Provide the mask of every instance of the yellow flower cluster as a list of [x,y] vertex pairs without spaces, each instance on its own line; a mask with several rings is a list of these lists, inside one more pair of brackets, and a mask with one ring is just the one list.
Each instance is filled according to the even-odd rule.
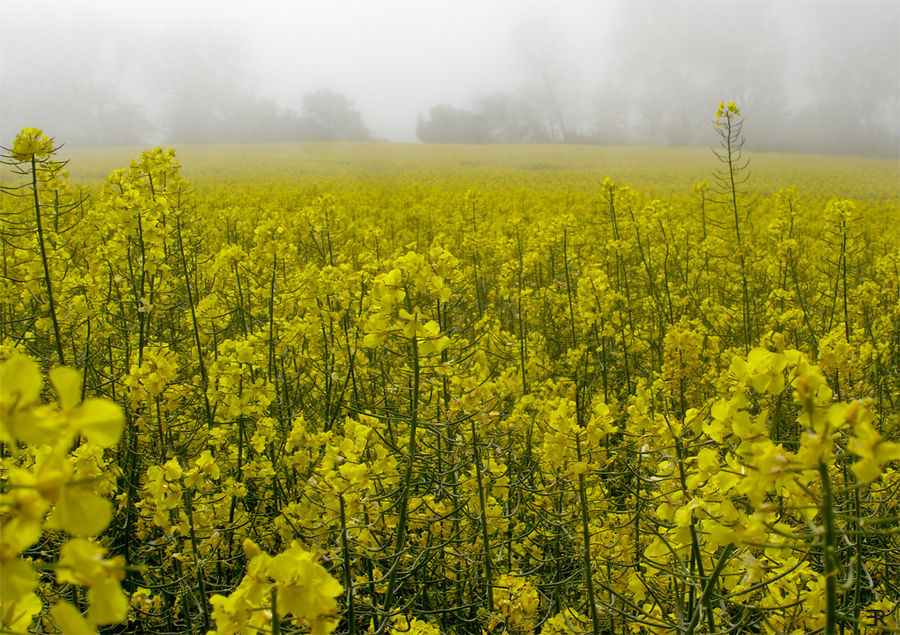
[[52,154],[54,150],[52,142],[40,128],[24,128],[15,138],[12,144],[11,151],[12,158],[17,161],[23,162],[32,161],[32,159],[36,159],[40,160],[45,159]]
[[734,101],[730,101],[726,103],[724,102],[719,102],[715,115],[716,120],[719,120],[723,118],[727,119],[731,119],[735,117],[738,117],[742,114]]
[[313,633],[331,633],[338,625],[333,616],[337,609],[335,598],[343,592],[343,588],[316,562],[313,554],[296,542],[287,550],[273,557],[264,552],[252,541],[246,540],[242,548],[249,559],[247,573],[235,591],[228,596],[214,595],[210,598],[216,623],[215,635],[229,635],[271,631],[273,621],[291,617],[295,618]]
[[[60,548],[56,579],[59,584],[71,584],[86,587],[89,606],[86,618],[66,601],[56,603],[50,613],[64,632],[94,633],[97,626],[122,622],[127,618],[127,602],[119,584],[124,576],[124,560],[120,557],[104,560],[105,549],[88,538],[102,534],[111,521],[113,508],[107,499],[94,491],[93,479],[78,460],[79,449],[88,447],[111,448],[118,442],[123,427],[123,414],[120,406],[103,399],[90,398],[82,400],[81,375],[70,367],[57,367],[48,374],[57,399],[50,404],[42,401],[44,381],[37,363],[19,353],[0,363],[0,442],[13,453],[3,464],[4,493],[0,497],[0,586],[3,590],[0,623],[6,631],[25,632],[43,606],[35,591],[39,582],[35,562],[23,554],[50,532],[64,532],[70,536]],[[84,438],[84,445],[73,451],[76,440]]]

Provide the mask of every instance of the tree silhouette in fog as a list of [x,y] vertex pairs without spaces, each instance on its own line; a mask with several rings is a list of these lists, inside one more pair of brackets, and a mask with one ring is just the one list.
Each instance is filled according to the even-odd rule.
[[326,89],[319,90],[303,95],[302,104],[300,135],[302,139],[311,140],[340,140],[347,141],[368,139],[370,134],[359,112],[353,108],[353,102],[343,95]]

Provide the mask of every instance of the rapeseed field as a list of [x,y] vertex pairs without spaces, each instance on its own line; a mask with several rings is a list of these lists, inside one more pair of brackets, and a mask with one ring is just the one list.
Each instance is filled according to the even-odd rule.
[[716,151],[552,146],[427,146],[374,143],[282,144],[67,152],[38,129],[25,129],[10,145],[2,178],[2,273],[0,293],[0,628],[1,632],[304,633],[897,633],[900,592],[900,186],[897,160],[742,153],[740,111],[724,103],[717,112]]

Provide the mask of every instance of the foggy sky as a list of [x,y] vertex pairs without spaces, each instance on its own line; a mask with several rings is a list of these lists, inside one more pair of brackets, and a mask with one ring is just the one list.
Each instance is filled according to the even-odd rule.
[[[888,1],[803,1],[784,3],[754,1],[466,0],[431,2],[420,0],[338,0],[313,2],[156,0],[150,4],[114,0],[0,1],[0,144],[5,145],[22,125],[38,125],[64,140],[85,104],[123,99],[137,108],[152,125],[140,135],[146,143],[168,143],[162,120],[170,92],[195,83],[225,97],[242,94],[269,99],[279,107],[299,110],[303,94],[325,87],[351,98],[375,138],[415,142],[416,119],[438,103],[470,108],[483,96],[500,92],[542,95],[574,126],[619,125],[645,133],[632,135],[636,142],[681,142],[647,126],[680,126],[680,118],[709,120],[718,99],[742,99],[748,117],[756,107],[762,124],[768,112],[797,113],[806,107],[836,113],[829,119],[872,117],[894,135],[900,128],[898,97],[900,57],[900,2]],[[664,95],[672,101],[638,121],[629,105]],[[869,104],[864,116],[857,102]],[[785,80],[768,84],[774,75]]]

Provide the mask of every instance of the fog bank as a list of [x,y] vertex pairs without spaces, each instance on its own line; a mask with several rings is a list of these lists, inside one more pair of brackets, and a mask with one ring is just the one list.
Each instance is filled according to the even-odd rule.
[[711,121],[718,100],[736,100],[743,108],[748,149],[890,156],[900,155],[900,3],[892,1],[781,2],[753,1],[469,1],[445,5],[408,0],[309,2],[154,2],[151,6],[102,0],[38,0],[0,5],[0,143],[8,145],[18,129],[31,124],[72,145],[163,144],[342,138],[481,143],[549,142],[702,146],[715,144]]

